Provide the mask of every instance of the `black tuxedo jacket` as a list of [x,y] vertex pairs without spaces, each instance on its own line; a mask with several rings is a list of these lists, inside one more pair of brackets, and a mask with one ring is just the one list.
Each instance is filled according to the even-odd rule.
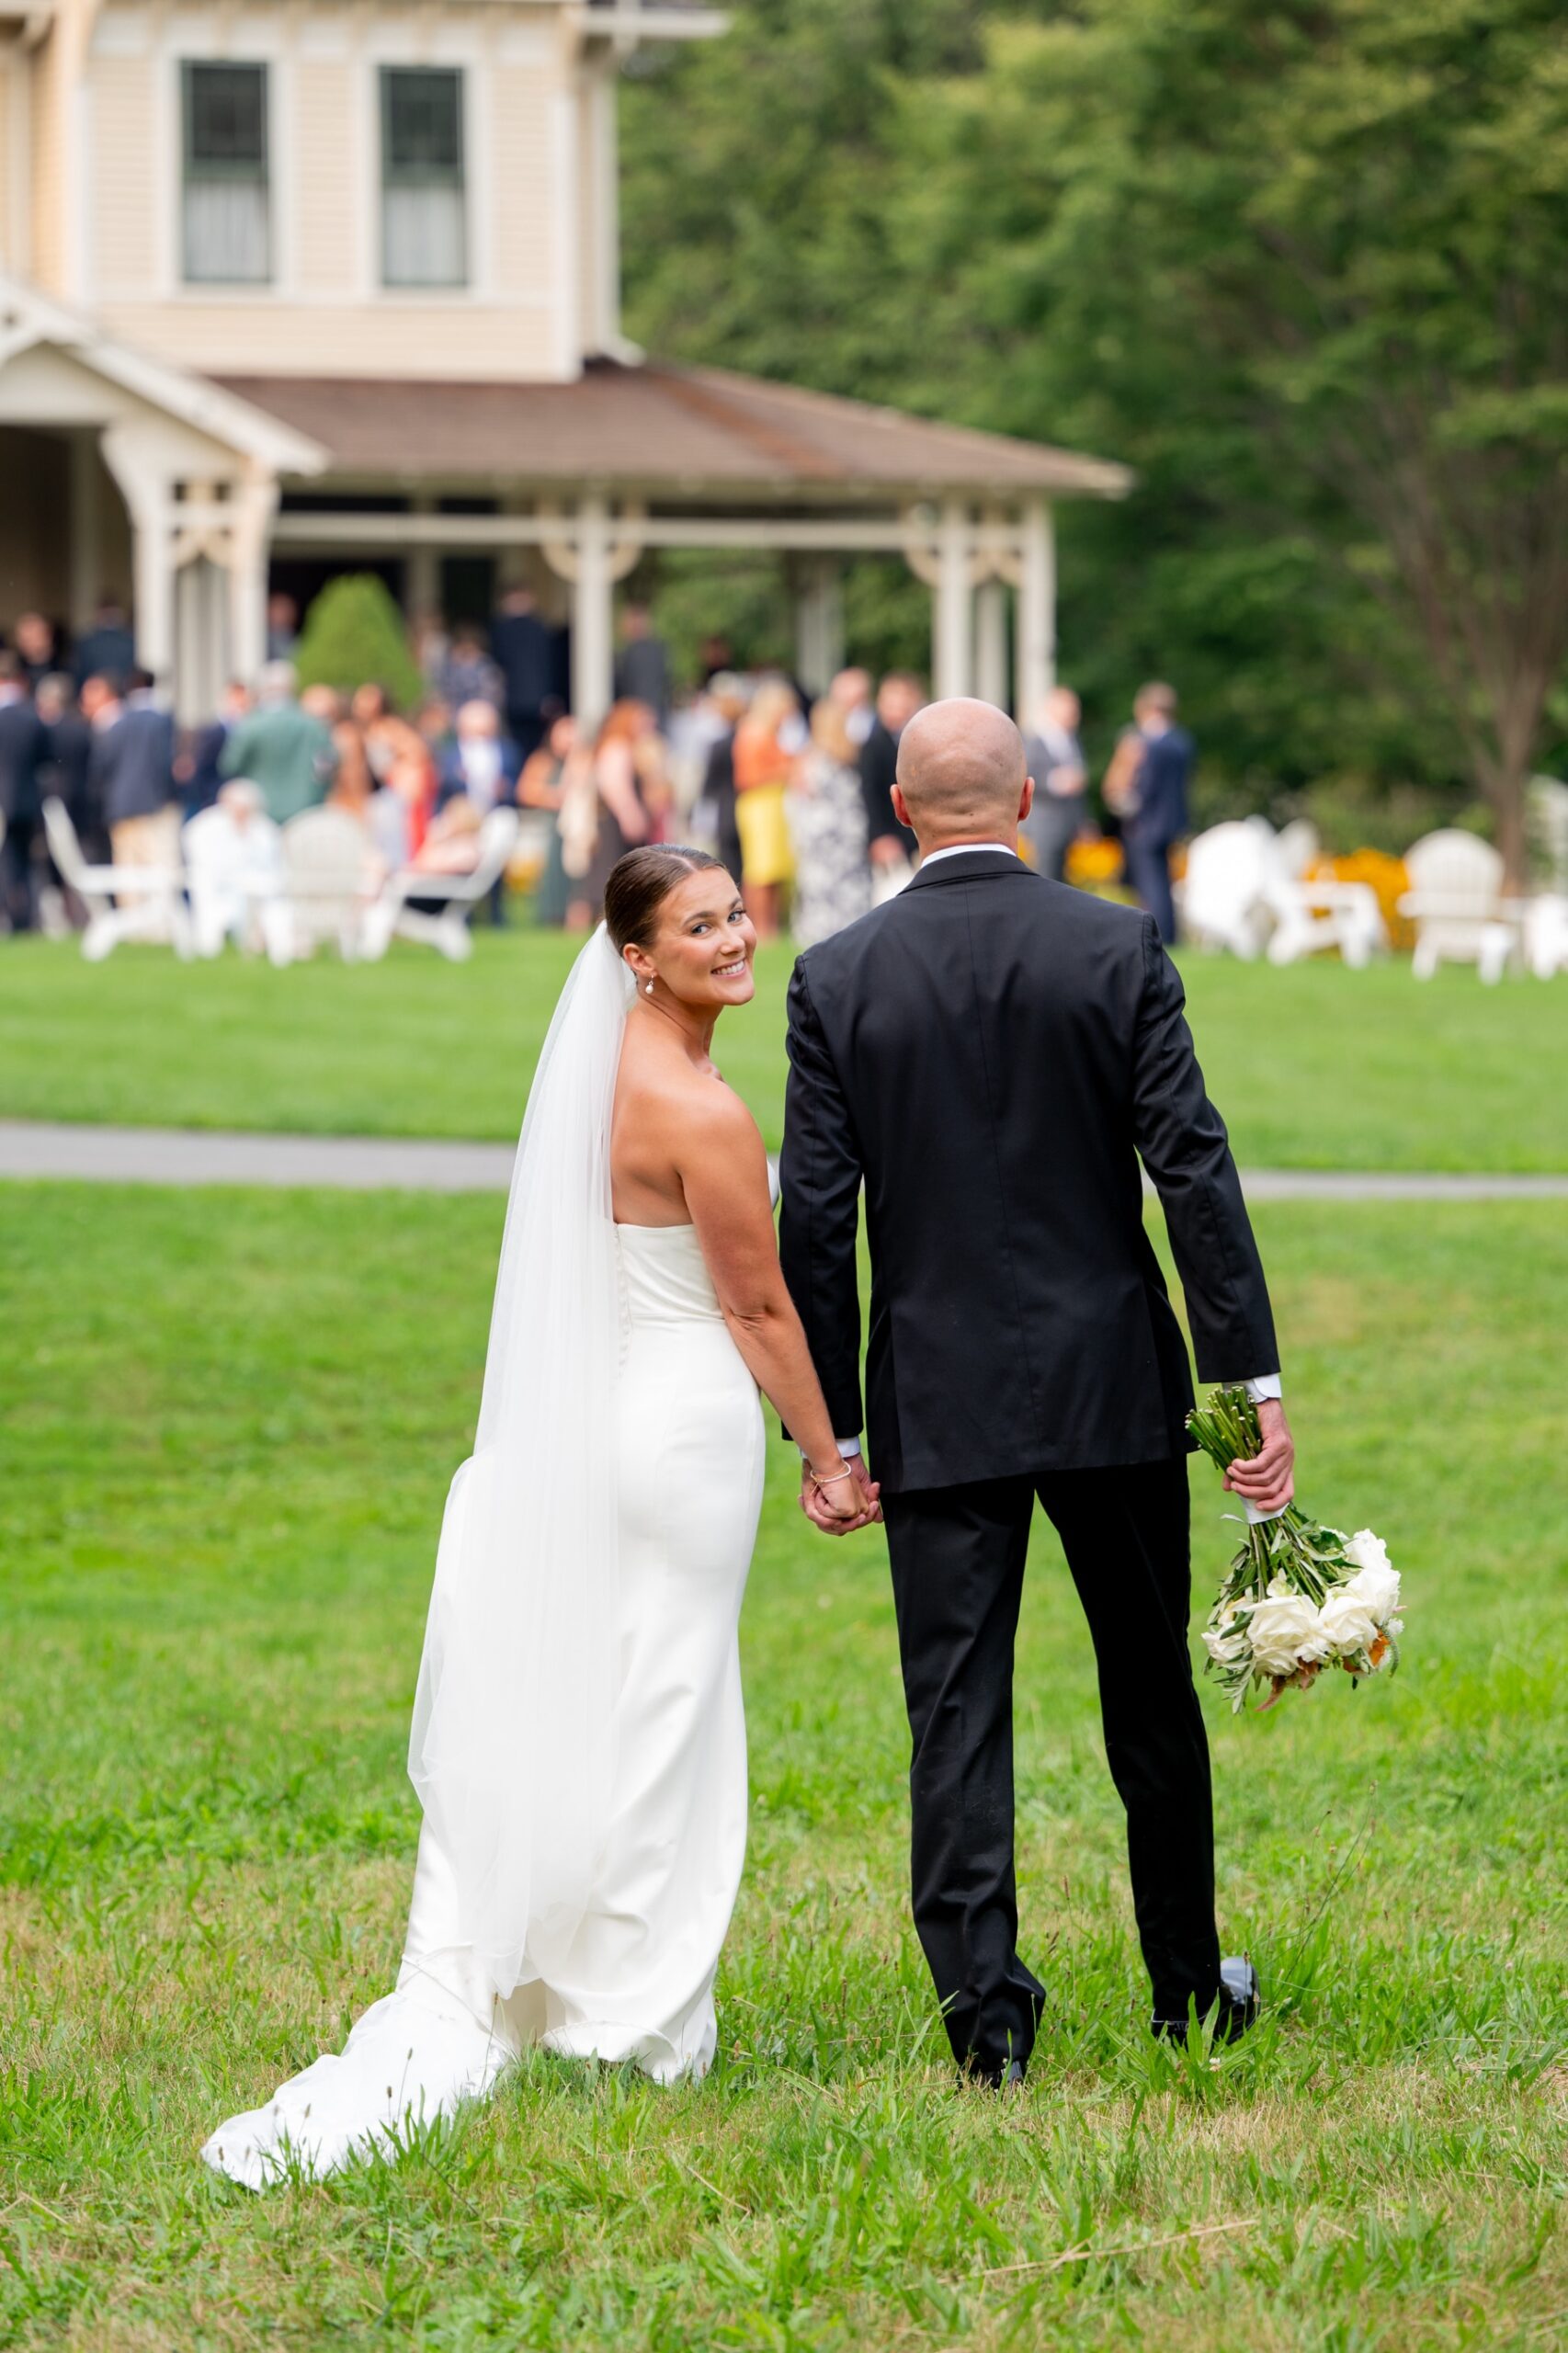
[[857,1228],[863,1183],[872,1279],[865,1422],[873,1472],[890,1493],[1053,1470],[1159,1461],[1183,1449],[1192,1392],[1186,1348],[1142,1222],[1140,1158],[1162,1198],[1203,1380],[1251,1378],[1278,1370],[1267,1290],[1222,1122],[1208,1099],[1184,1016],[1182,985],[1149,916],[1038,877],[1015,858],[983,849],[927,865],[897,898],[805,953],[797,963],[789,999],[790,1077],[781,1174],[781,1256],[835,1426],[843,1437],[862,1428]]

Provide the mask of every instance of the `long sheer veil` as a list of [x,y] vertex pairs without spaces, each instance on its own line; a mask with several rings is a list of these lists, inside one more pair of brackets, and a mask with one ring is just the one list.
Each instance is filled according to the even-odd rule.
[[613,1772],[618,1564],[612,1395],[622,1329],[608,1162],[614,1085],[633,983],[601,926],[578,956],[555,1010],[530,1093],[510,1190],[474,1450],[454,1478],[446,1507],[411,1731],[409,1769],[428,1823],[456,1871],[460,1928],[506,1995],[571,1938],[587,1901],[609,1808]]

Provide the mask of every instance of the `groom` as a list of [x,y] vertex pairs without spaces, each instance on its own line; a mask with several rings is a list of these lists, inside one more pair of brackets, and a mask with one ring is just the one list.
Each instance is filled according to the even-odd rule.
[[1035,876],[1017,854],[1033,792],[1017,729],[990,704],[958,699],[928,706],[903,732],[892,802],[924,855],[903,893],[801,957],[789,995],[789,1100],[781,1167],[783,1267],[846,1455],[862,1427],[857,1231],[863,1186],[872,1279],[865,1421],[886,1525],[912,1745],[913,1912],[960,2066],[997,2086],[1021,2079],[1039,2027],[1044,1990],[1017,1955],[1012,1737],[1013,1650],[1032,1507],[1037,1495],[1057,1529],[1096,1643],[1108,1759],[1127,1814],[1133,1900],[1159,2034],[1183,2037],[1192,2006],[1234,2037],[1256,2012],[1256,1983],[1245,1962],[1221,1961],[1215,1926],[1210,1780],[1206,1739],[1187,1654],[1189,1531],[1184,1417],[1193,1400],[1186,1347],[1142,1220],[1140,1160],[1161,1197],[1202,1380],[1250,1381],[1265,1444],[1226,1483],[1264,1510],[1290,1499],[1293,1462],[1267,1290],[1222,1123],[1207,1098],[1185,1019],[1181,984],[1149,917]]

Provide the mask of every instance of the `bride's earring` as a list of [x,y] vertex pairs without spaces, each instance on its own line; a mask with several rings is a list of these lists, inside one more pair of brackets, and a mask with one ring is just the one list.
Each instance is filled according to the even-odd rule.
[[645,983],[644,993],[647,997],[651,998],[654,992],[654,980],[651,976]]

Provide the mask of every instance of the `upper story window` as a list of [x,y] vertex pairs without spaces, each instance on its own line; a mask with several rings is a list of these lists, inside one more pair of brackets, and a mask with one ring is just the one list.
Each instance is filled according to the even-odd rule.
[[264,64],[187,62],[183,66],[183,276],[188,283],[261,284],[271,278],[267,70]]
[[461,72],[454,68],[381,68],[381,235],[383,284],[392,288],[453,288],[468,282]]

